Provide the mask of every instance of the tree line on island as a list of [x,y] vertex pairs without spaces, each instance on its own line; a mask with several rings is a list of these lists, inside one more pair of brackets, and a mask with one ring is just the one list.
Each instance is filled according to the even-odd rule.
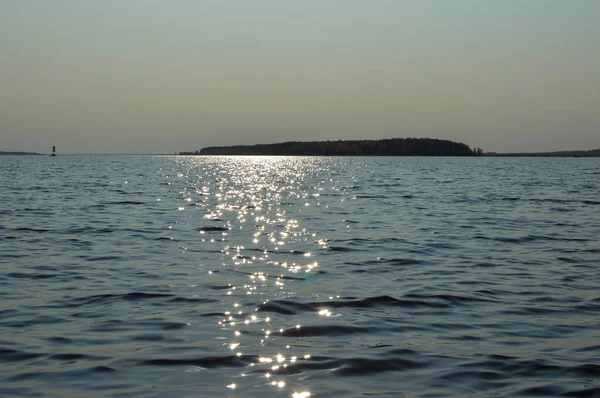
[[394,138],[390,139],[368,140],[309,141],[311,142],[303,142],[296,141],[268,144],[225,146],[216,146],[203,148],[199,151],[185,152],[180,152],[179,155],[245,155],[268,156],[481,156],[484,152],[479,148],[471,149],[467,144],[446,140],[427,138]]

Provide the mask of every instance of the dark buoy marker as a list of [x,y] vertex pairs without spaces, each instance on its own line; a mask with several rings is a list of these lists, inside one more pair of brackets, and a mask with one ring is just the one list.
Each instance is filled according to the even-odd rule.
[[49,156],[56,156],[55,150],[55,146],[53,146],[52,149],[52,154]]

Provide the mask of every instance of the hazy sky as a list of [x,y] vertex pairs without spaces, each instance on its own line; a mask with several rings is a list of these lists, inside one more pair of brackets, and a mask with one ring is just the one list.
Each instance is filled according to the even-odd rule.
[[0,150],[25,150],[49,152],[54,144],[60,153],[171,153],[214,145],[266,143],[279,141],[403,137],[431,137],[455,140],[490,151],[522,151],[600,148],[600,0],[221,0],[0,0]]

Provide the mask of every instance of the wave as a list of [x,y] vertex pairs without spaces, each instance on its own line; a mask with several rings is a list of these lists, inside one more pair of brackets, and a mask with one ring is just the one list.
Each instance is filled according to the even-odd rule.
[[272,300],[257,307],[257,311],[280,313],[281,314],[298,314],[304,312],[317,312],[324,308],[348,308],[365,309],[377,307],[394,307],[413,308],[417,307],[438,308],[447,308],[451,306],[447,303],[443,303],[426,300],[413,300],[397,299],[390,296],[384,295],[359,299],[339,300],[334,300],[318,302],[306,303],[284,300]]
[[361,249],[345,247],[337,246],[328,246],[327,249],[328,251],[337,252],[353,252],[366,251],[366,249]]
[[106,333],[107,332],[126,332],[144,330],[154,330],[173,331],[186,328],[190,324],[182,322],[168,321],[161,319],[152,319],[151,318],[141,321],[129,320],[125,321],[118,319],[104,321],[92,324],[88,328],[89,331]]
[[120,201],[110,202],[107,204],[112,205],[143,205],[147,203],[140,201],[126,200],[128,201]]
[[577,242],[588,242],[590,239],[578,238],[558,237],[543,235],[527,235],[519,237],[492,237],[484,235],[476,235],[475,239],[489,240],[496,241],[504,243],[524,243],[540,241],[554,241]]
[[44,354],[34,353],[29,352],[20,350],[9,349],[0,347],[0,362],[5,363],[14,363],[26,361],[44,356]]
[[227,356],[218,356],[194,358],[180,359],[161,358],[145,360],[136,362],[136,365],[141,366],[196,366],[202,368],[242,367],[245,367],[253,363],[258,362],[258,356],[252,355],[244,355],[240,356],[232,355]]
[[305,337],[328,336],[338,336],[361,333],[373,333],[379,331],[373,327],[367,327],[349,326],[326,324],[328,325],[316,326],[303,326],[299,328],[295,327],[284,329],[281,335],[287,337]]
[[13,273],[8,273],[7,276],[11,278],[24,279],[30,279],[34,280],[43,279],[50,279],[59,276],[59,274],[51,274],[33,273],[11,272]]
[[53,230],[40,228],[26,227],[18,227],[13,229],[15,230],[14,231],[28,232],[32,232],[45,233],[50,232]]
[[391,259],[381,258],[380,259],[367,261],[366,264],[373,265],[380,265],[382,264],[398,266],[415,265],[423,264],[426,262],[423,260],[419,260],[412,258],[395,258]]
[[93,305],[100,305],[117,301],[137,302],[146,301],[155,301],[155,304],[166,303],[164,304],[185,302],[194,303],[212,303],[217,301],[213,299],[201,298],[189,298],[178,296],[174,294],[155,293],[135,292],[119,294],[103,294],[62,299],[55,302],[54,306],[58,308],[75,308]]
[[211,226],[207,226],[205,227],[201,227],[197,229],[198,231],[203,232],[223,232],[228,231],[231,229],[226,227]]

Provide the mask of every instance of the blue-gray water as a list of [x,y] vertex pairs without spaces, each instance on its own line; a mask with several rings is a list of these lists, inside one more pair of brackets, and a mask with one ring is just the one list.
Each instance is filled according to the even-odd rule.
[[0,396],[225,397],[339,397],[366,396],[393,397],[600,396],[600,159],[522,158],[274,158],[137,156],[7,156],[0,158]]

